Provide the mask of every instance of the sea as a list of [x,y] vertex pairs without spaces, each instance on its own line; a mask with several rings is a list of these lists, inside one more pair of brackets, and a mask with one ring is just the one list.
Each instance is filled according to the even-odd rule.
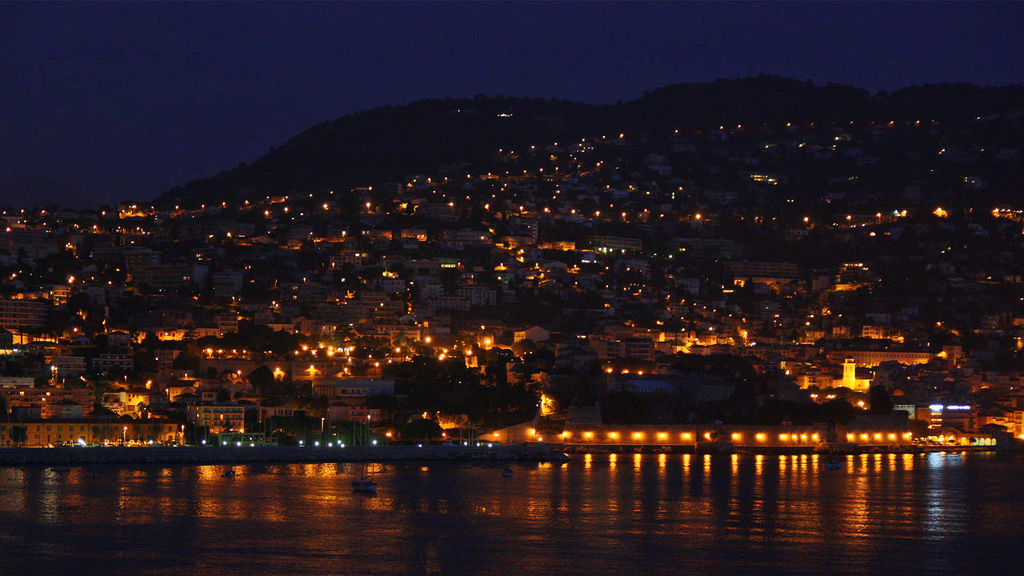
[[378,494],[355,493],[350,483],[368,470],[360,464],[235,465],[235,477],[225,477],[226,466],[161,465],[0,468],[0,575],[89,574],[238,576],[286,574],[433,575],[839,574],[1016,575],[1024,573],[1024,453],[871,454],[839,457],[840,468],[826,467],[825,455],[576,454],[567,463],[513,463],[511,478],[502,475],[506,463],[402,462],[371,466]]

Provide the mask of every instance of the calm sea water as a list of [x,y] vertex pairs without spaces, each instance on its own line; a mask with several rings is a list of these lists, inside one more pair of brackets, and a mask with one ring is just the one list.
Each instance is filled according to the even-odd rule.
[[338,464],[236,466],[235,478],[222,478],[223,466],[118,466],[56,470],[49,468],[0,468],[0,574],[193,574],[207,576],[286,574],[907,574],[1024,574],[1024,456],[987,454],[870,455],[846,457],[842,471],[825,471],[823,458],[808,456],[577,455],[567,464],[517,464],[512,478],[502,478],[502,465],[386,464],[376,475],[380,488],[377,497],[353,493],[349,481],[359,473],[356,465]]

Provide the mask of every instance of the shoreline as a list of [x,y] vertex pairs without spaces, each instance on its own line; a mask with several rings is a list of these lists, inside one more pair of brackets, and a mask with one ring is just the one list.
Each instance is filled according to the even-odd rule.
[[566,445],[559,448],[567,454],[656,454],[767,455],[804,455],[837,456],[869,454],[920,454],[938,452],[1012,452],[1023,451],[1020,446],[928,446],[906,445],[895,447],[867,447],[852,445],[828,448],[814,447],[760,447],[755,449],[706,446],[667,446],[663,447],[651,446],[615,445],[588,446],[578,445]]
[[337,448],[317,447],[124,447],[0,448],[0,466],[46,465],[137,464],[163,463],[170,464],[218,464],[358,462],[427,461],[516,461],[561,462],[570,460],[562,451],[545,446],[494,446],[489,448],[461,446],[427,446],[382,446]]
[[640,450],[635,446],[612,446],[590,447],[556,445],[528,444],[524,445],[483,447],[453,446],[386,446],[338,448],[312,447],[167,447],[45,448],[0,448],[0,467],[28,466],[73,466],[115,464],[178,464],[323,463],[422,461],[485,461],[568,462],[572,455],[635,454],[706,454],[729,455],[819,455],[824,457],[869,454],[919,454],[937,452],[1021,452],[1019,447],[917,446],[902,450],[856,450],[824,452],[801,448],[750,451],[742,450],[713,452],[690,449],[663,450],[656,447]]

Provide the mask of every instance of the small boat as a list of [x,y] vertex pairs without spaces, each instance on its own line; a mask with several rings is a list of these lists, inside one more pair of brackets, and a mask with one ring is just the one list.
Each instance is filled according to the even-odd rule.
[[513,470],[509,467],[506,466],[502,472],[502,476],[506,478],[509,478],[513,476]]
[[841,470],[843,467],[842,462],[835,460],[827,460],[824,465],[825,469],[830,471]]
[[359,480],[353,480],[352,482],[353,491],[371,494],[376,494],[377,490],[377,484],[373,479],[374,472],[379,471],[380,467],[375,468],[372,464],[368,467],[363,464],[361,471]]
[[232,478],[236,476],[236,473],[233,468],[230,468],[222,474],[222,477],[227,478]]
[[367,493],[376,494],[377,490],[377,484],[372,479],[365,477],[359,480],[353,480],[352,483],[353,491]]

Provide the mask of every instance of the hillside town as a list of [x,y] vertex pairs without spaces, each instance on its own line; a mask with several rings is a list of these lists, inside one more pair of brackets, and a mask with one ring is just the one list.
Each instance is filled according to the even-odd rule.
[[1024,205],[1005,202],[1021,195],[1020,117],[1002,115],[949,125],[932,120],[715,127],[658,134],[598,134],[495,152],[487,166],[453,163],[396,181],[343,190],[295,190],[279,196],[244,189],[191,204],[130,203],[84,211],[37,205],[4,210],[0,231],[0,443],[6,445],[251,443],[289,445],[472,441],[669,445],[710,440],[809,446],[831,441],[881,447],[908,445],[1006,445],[1024,437]]

